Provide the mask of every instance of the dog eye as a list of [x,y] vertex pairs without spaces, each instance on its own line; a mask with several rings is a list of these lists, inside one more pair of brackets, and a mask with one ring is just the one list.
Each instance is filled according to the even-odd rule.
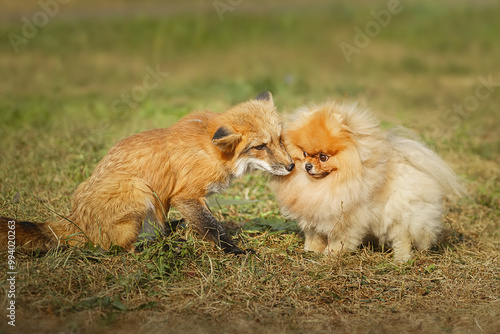
[[252,147],[257,150],[261,150],[265,148],[266,146],[266,144],[262,144],[260,145]]
[[307,157],[308,155],[304,150],[303,153],[304,157]]
[[326,162],[329,158],[330,157],[324,154],[320,154],[319,158],[321,162]]

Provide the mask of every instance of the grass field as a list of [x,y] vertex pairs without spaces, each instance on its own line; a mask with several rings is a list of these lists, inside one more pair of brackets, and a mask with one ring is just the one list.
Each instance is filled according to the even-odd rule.
[[[296,224],[282,218],[265,174],[253,173],[235,181],[227,191],[210,199],[214,213],[242,245],[257,252],[243,256],[225,255],[199,238],[188,225],[136,255],[87,249],[57,249],[45,254],[16,254],[15,327],[10,326],[5,315],[0,319],[0,332],[67,333],[143,332],[164,333],[500,333],[500,43],[500,5],[494,1],[399,1],[366,1],[312,2],[286,1],[220,1],[232,9],[219,14],[212,1],[72,1],[48,12],[37,1],[3,2],[0,14],[0,160],[0,215],[43,223],[69,213],[71,192],[88,176],[113,143],[130,134],[151,128],[168,126],[193,109],[219,111],[268,89],[283,116],[301,105],[331,99],[361,100],[375,112],[384,127],[400,125],[410,128],[443,157],[465,181],[469,197],[446,204],[445,234],[433,250],[416,253],[414,260],[402,265],[393,262],[391,252],[366,245],[355,253],[330,258],[303,252],[303,238]],[[4,313],[10,302],[6,253],[1,253],[0,281],[4,293],[0,300]],[[147,76],[155,77],[153,87],[144,85]],[[352,52],[346,57],[346,44]],[[170,217],[179,218],[174,209]]]

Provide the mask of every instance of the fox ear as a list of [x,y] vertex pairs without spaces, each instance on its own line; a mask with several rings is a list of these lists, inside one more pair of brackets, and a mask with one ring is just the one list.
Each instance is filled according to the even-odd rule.
[[242,135],[238,133],[234,133],[226,127],[220,126],[212,137],[212,143],[216,146],[222,151],[226,153],[230,153],[234,151],[238,143],[241,141]]
[[257,95],[255,99],[258,100],[265,101],[272,105],[274,105],[272,95],[269,91],[264,91]]

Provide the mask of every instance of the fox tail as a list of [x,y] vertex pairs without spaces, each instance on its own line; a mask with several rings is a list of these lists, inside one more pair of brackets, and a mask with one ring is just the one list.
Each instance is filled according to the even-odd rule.
[[59,240],[48,223],[35,223],[17,220],[5,217],[0,217],[0,249],[13,249],[25,251],[33,251],[38,250],[44,252],[56,247],[59,245]]

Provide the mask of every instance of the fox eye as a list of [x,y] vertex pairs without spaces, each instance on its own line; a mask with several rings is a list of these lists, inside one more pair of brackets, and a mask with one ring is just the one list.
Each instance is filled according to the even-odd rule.
[[265,148],[266,146],[266,144],[262,144],[260,145],[252,147],[257,150],[261,150]]
[[329,156],[324,154],[320,154],[319,158],[321,162],[326,162],[329,158]]
[[304,150],[303,153],[304,157],[307,157],[308,155]]

